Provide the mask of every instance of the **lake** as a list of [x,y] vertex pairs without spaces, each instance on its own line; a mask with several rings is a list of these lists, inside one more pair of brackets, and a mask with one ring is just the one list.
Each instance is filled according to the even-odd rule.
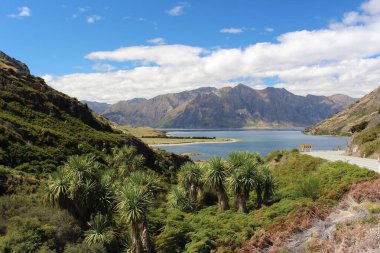
[[157,148],[180,154],[183,153],[201,153],[201,155],[192,157],[195,160],[199,160],[208,159],[213,156],[218,156],[227,157],[230,152],[237,151],[245,151],[258,152],[263,156],[264,156],[272,151],[281,149],[286,150],[297,148],[301,145],[312,145],[314,150],[330,150],[335,149],[339,146],[345,148],[349,139],[346,137],[322,136],[304,135],[301,130],[264,130],[250,129],[228,130],[182,130],[160,129],[166,131],[170,136],[191,137],[212,137],[221,138],[240,139],[236,142],[216,143],[208,143],[162,146],[154,146]]

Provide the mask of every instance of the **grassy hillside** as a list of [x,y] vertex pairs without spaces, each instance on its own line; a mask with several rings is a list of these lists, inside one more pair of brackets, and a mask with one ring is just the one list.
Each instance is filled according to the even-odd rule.
[[313,126],[305,130],[306,133],[314,134],[337,135],[351,135],[364,129],[375,125],[380,123],[380,110],[380,88],[377,88],[369,94],[359,100],[354,104],[345,109],[344,110],[325,120],[320,122]]
[[305,132],[309,134],[338,135],[353,136],[348,146],[347,152],[352,155],[377,158],[380,154],[380,146],[379,142],[380,130],[380,88],[378,88],[358,101],[353,105],[331,117],[309,128],[305,129]]
[[54,171],[68,156],[76,154],[94,153],[100,155],[102,150],[109,152],[113,146],[131,145],[136,147],[138,151],[147,157],[147,164],[156,170],[173,169],[185,160],[174,155],[163,152],[158,154],[132,135],[114,131],[107,122],[95,117],[88,107],[77,100],[57,91],[46,85],[43,79],[30,75],[26,66],[14,59],[5,56],[1,58],[0,77],[0,164],[24,171],[40,173]]
[[348,148],[348,152],[349,154],[363,157],[363,156],[368,157],[379,158],[380,156],[380,125],[377,125],[377,126],[364,130],[361,132],[354,135],[349,143]]

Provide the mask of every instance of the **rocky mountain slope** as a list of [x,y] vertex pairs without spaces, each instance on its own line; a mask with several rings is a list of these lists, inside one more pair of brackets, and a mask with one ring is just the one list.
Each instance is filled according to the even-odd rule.
[[313,126],[304,130],[306,133],[315,134],[338,135],[350,135],[356,132],[358,132],[366,128],[370,128],[374,126],[380,122],[380,87],[372,92],[344,110],[329,118],[320,122]]
[[110,126],[107,121],[95,115],[88,107],[77,100],[55,90],[47,85],[42,78],[31,75],[27,66],[19,61],[8,56],[0,51],[0,164],[30,172],[47,172],[55,169],[72,154],[94,153],[104,150],[110,150],[113,146],[130,145],[135,146],[139,152],[145,156],[148,164],[158,170],[162,167],[175,168],[175,162],[181,163],[182,158],[162,152],[159,155],[135,137],[115,132]]
[[251,127],[304,127],[315,123],[328,117],[356,101],[352,98],[344,95],[335,95],[330,97],[309,95],[305,97],[292,94],[285,89],[269,88],[262,90],[256,90],[242,84],[232,87],[227,87],[219,89],[208,87],[177,93],[162,95],[147,100],[129,101],[119,102],[109,107],[103,114],[106,118],[121,124],[129,124],[135,126],[144,126],[174,128],[228,128]]
[[313,134],[344,135],[353,136],[348,145],[347,153],[351,155],[371,157],[376,158],[380,156],[380,87],[361,99],[354,104],[330,118],[327,119],[305,130],[306,133]]
[[108,109],[111,105],[107,103],[95,102],[83,100],[82,103],[87,105],[93,111],[99,114],[101,114]]

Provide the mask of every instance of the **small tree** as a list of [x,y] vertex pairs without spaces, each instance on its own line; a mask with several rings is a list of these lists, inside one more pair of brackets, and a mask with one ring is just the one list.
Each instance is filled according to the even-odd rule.
[[246,202],[249,197],[250,191],[256,187],[257,173],[258,173],[257,168],[261,161],[260,157],[257,153],[241,152],[235,152],[230,154],[228,162],[230,167],[230,174],[227,180],[232,191],[234,195],[235,208],[240,212],[246,212]]
[[300,184],[298,190],[300,195],[304,197],[311,198],[314,202],[320,196],[322,188],[319,179],[315,177],[308,177],[304,179],[303,179]]
[[178,173],[178,179],[179,183],[183,190],[184,189],[185,189],[186,195],[191,201],[192,202],[196,203],[197,202],[199,198],[198,198],[202,191],[203,185],[203,169],[201,165],[188,162],[181,166],[181,168],[179,172]]
[[141,236],[140,229],[146,218],[147,211],[148,207],[152,202],[153,195],[147,191],[141,186],[130,184],[126,184],[122,186],[119,192],[117,208],[119,213],[124,220],[130,225],[131,229],[132,245],[132,252],[137,253],[144,253],[143,246]]
[[225,161],[223,161],[221,157],[212,157],[209,162],[204,176],[205,183],[207,187],[216,192],[218,199],[219,208],[221,212],[229,209],[229,202],[225,187],[225,182],[228,174],[226,166]]

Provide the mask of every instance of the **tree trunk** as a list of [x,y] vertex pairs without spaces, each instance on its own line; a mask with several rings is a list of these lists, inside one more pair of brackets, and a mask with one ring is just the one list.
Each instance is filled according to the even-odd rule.
[[219,206],[221,212],[223,212],[229,209],[230,208],[229,206],[229,202],[228,197],[224,189],[220,189],[217,194]]
[[142,253],[144,252],[142,242],[140,237],[139,228],[138,224],[136,224],[132,223],[131,226],[132,245],[132,252],[135,253]]
[[256,202],[257,209],[261,208],[262,202],[263,202],[262,195],[262,189],[260,188],[256,188],[257,201]]
[[234,199],[234,207],[237,211],[238,210],[239,202],[239,195],[236,193],[235,192]]
[[189,193],[189,197],[190,197],[192,201],[196,201],[197,197],[197,190],[195,186],[193,185],[191,185],[190,188]]
[[246,210],[246,200],[243,194],[239,194],[237,198],[238,202],[237,201],[238,208],[237,208],[239,212],[245,212]]
[[147,221],[145,218],[141,225],[141,234],[142,242],[144,249],[146,253],[151,253],[153,248],[151,239],[149,234]]

